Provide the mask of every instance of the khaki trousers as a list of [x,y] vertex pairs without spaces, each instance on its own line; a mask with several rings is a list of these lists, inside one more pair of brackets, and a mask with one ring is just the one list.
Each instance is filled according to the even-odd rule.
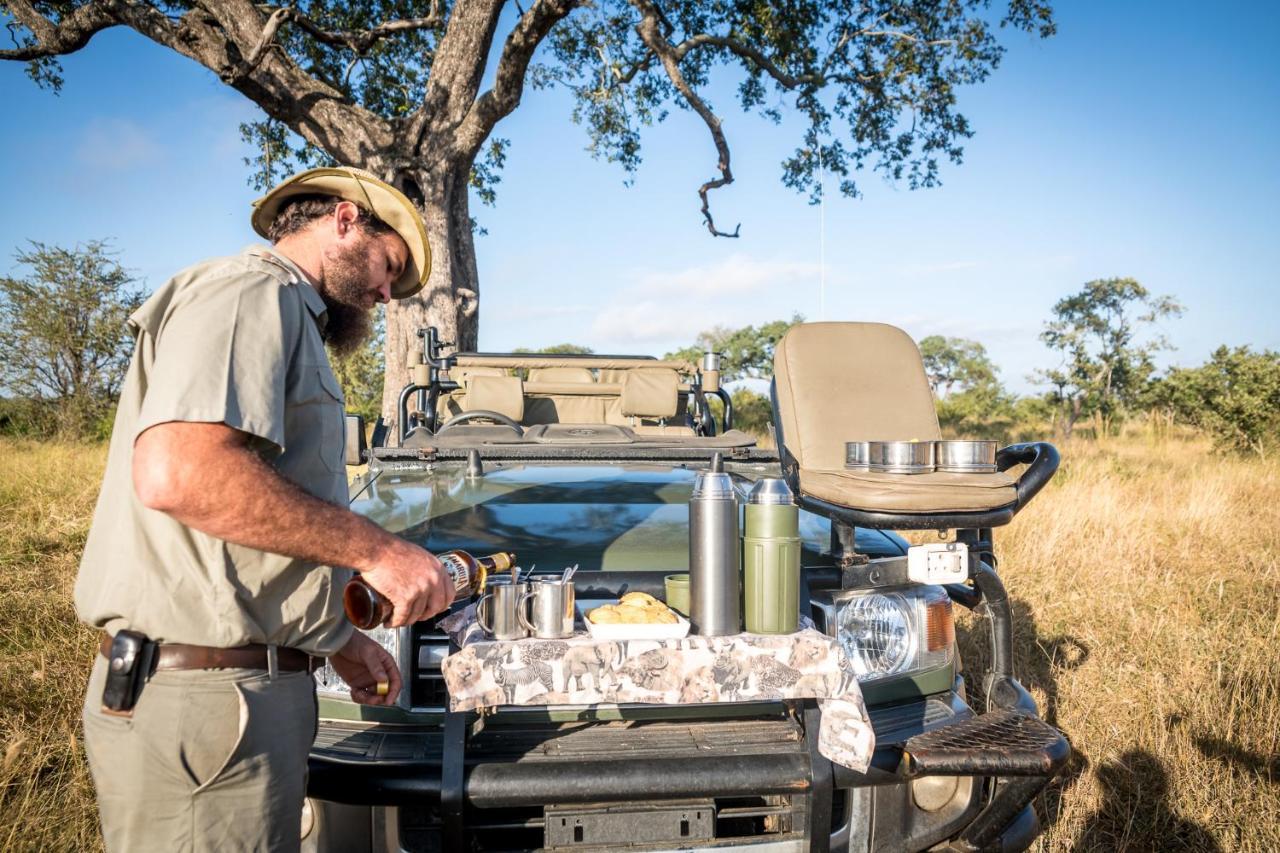
[[314,681],[306,672],[280,673],[274,681],[262,670],[201,670],[156,672],[143,690],[130,719],[102,713],[101,698],[107,663],[99,654],[93,666],[83,712],[86,749],[97,794],[104,840],[110,851],[298,851],[308,752],[316,735],[317,715]]

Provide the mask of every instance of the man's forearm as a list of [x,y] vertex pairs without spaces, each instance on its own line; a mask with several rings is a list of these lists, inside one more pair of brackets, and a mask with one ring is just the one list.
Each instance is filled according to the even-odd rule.
[[[383,551],[396,546],[397,539],[361,516],[310,495],[276,471],[246,446],[242,434],[220,424],[163,424],[144,433],[135,444],[135,453],[147,456],[136,463],[163,466],[163,472],[141,480],[135,467],[135,484],[144,503],[171,516],[188,526],[231,543],[306,560],[364,570],[376,566]],[[165,482],[148,487],[145,482],[162,477]]]

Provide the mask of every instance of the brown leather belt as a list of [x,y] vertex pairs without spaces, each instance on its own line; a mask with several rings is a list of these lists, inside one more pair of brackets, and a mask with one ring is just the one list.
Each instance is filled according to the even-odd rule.
[[[261,644],[252,644],[239,647],[222,648],[180,644],[156,644],[153,670],[234,669],[269,669],[268,646]],[[310,655],[293,647],[276,647],[277,670],[293,672],[314,672],[324,665],[325,658]],[[104,657],[110,659],[112,636],[102,632],[99,650]]]

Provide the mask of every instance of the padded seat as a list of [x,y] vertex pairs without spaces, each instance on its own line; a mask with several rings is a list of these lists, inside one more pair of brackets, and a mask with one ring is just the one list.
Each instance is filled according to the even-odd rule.
[[985,474],[936,473],[908,475],[838,469],[801,471],[801,492],[835,505],[881,512],[899,512],[903,513],[984,511],[1009,504],[1016,500],[1015,481],[1005,473]]
[[518,422],[524,417],[524,406],[523,383],[517,376],[474,375],[467,378],[466,393],[464,400],[465,411],[492,411]]
[[[553,395],[546,396],[530,396],[526,398],[524,425],[568,423],[603,423],[605,416],[605,396]],[[589,386],[596,384],[591,369],[570,366],[566,367],[536,368],[529,371],[529,382],[550,382],[577,383]]]
[[630,427],[636,435],[676,436],[690,437],[696,434],[692,428],[682,423],[667,423],[676,418],[680,407],[679,378],[675,370],[668,368],[636,368],[626,372],[622,378],[622,391],[616,401],[610,401],[605,421]]
[[798,324],[786,333],[775,350],[775,419],[785,469],[801,494],[841,507],[874,512],[928,514],[989,511],[1014,505],[1018,499],[1014,480],[1005,473],[979,474],[930,473],[909,475],[847,470],[845,466],[845,442],[873,440],[936,440],[941,438],[933,398],[918,348],[905,331],[880,323],[829,323]]

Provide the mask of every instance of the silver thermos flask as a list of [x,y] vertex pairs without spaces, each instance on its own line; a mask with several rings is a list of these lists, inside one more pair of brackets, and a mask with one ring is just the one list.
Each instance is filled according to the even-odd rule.
[[689,558],[690,619],[692,633],[706,636],[720,636],[740,633],[740,583],[739,510],[736,492],[730,477],[723,469],[722,456],[716,453],[710,471],[698,473],[689,504]]

